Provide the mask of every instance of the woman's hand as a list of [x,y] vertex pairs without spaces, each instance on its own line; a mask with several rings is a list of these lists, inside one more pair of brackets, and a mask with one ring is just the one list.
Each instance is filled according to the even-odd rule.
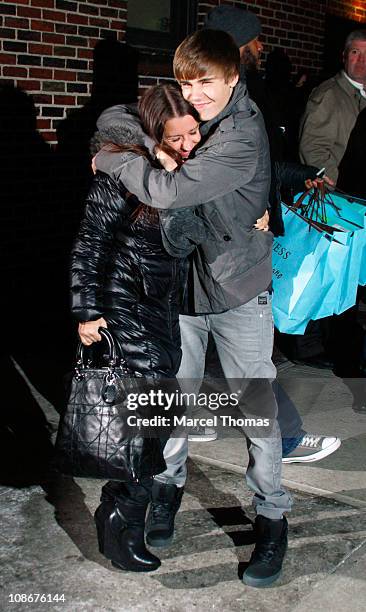
[[165,170],[170,171],[174,170],[177,168],[177,164],[175,160],[168,155],[165,151],[162,151],[159,147],[155,147],[155,154],[160,163],[163,167]]
[[99,327],[107,328],[107,324],[103,317],[98,319],[98,320],[79,323],[78,330],[79,336],[82,343],[87,346],[90,346],[92,343],[101,341],[102,339],[101,335],[98,332]]
[[269,215],[268,211],[266,211],[262,218],[258,219],[256,223],[254,224],[254,228],[261,231],[268,231],[269,229]]

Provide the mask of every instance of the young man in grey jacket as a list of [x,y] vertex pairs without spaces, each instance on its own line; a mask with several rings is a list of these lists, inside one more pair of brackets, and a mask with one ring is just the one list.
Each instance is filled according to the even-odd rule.
[[[223,31],[203,30],[189,36],[177,49],[174,59],[174,74],[181,86],[183,95],[197,110],[203,122],[201,129],[203,140],[193,159],[188,159],[177,173],[154,169],[146,159],[130,154],[98,153],[95,166],[119,181],[142,202],[159,209],[181,208],[201,205],[201,214],[207,225],[209,237],[194,253],[190,288],[190,312],[180,318],[183,356],[178,376],[182,379],[195,379],[197,392],[204,374],[204,359],[209,331],[213,334],[224,373],[228,380],[262,379],[263,388],[259,395],[265,402],[266,415],[271,417],[272,429],[269,436],[246,432],[250,459],[246,475],[247,483],[254,493],[256,546],[242,580],[248,585],[261,587],[272,583],[280,574],[287,543],[287,522],[283,514],[291,508],[291,498],[281,487],[281,439],[276,419],[277,407],[268,380],[275,377],[276,371],[271,359],[273,343],[273,328],[271,306],[272,234],[258,231],[252,227],[267,209],[270,174],[268,142],[261,114],[250,102],[245,86],[239,82],[239,51],[231,37]],[[187,441],[184,437],[168,441],[164,455],[167,463],[167,471],[156,478],[156,494],[148,520],[147,541],[152,545],[165,545],[172,540],[175,513],[178,509],[186,474]],[[159,514],[159,506],[162,514],[169,514],[168,525]]]

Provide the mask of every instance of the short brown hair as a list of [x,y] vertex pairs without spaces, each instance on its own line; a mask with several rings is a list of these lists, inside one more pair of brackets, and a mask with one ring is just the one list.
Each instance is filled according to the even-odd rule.
[[173,68],[175,77],[178,81],[185,80],[189,80],[203,77],[214,70],[219,70],[227,82],[239,75],[240,65],[240,55],[239,50],[232,37],[224,31],[218,30],[205,29],[196,32],[188,37],[180,44],[175,53],[173,63]]

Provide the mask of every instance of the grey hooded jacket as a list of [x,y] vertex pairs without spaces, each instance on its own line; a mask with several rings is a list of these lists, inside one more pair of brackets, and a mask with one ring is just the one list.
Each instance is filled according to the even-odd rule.
[[103,151],[98,154],[96,160],[97,168],[119,180],[144,203],[159,209],[174,209],[201,205],[200,212],[208,229],[209,237],[194,251],[190,290],[192,294],[191,314],[219,313],[244,304],[270,286],[272,274],[272,233],[254,230],[253,225],[264,213],[267,207],[270,178],[270,166],[268,142],[261,113],[248,97],[245,85],[238,83],[234,89],[231,100],[219,116],[203,125],[201,131],[206,140],[198,148],[195,158],[187,161],[178,172],[169,172],[156,169],[145,159],[131,153],[117,154]]

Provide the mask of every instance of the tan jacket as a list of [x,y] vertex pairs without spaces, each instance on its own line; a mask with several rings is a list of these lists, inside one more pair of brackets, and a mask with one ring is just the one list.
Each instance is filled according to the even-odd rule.
[[303,163],[321,168],[325,166],[326,174],[336,181],[338,177],[338,167],[345,151],[349,137],[360,111],[366,107],[366,99],[361,97],[359,90],[352,85],[341,71],[313,90],[308,101],[300,129],[300,158]]

